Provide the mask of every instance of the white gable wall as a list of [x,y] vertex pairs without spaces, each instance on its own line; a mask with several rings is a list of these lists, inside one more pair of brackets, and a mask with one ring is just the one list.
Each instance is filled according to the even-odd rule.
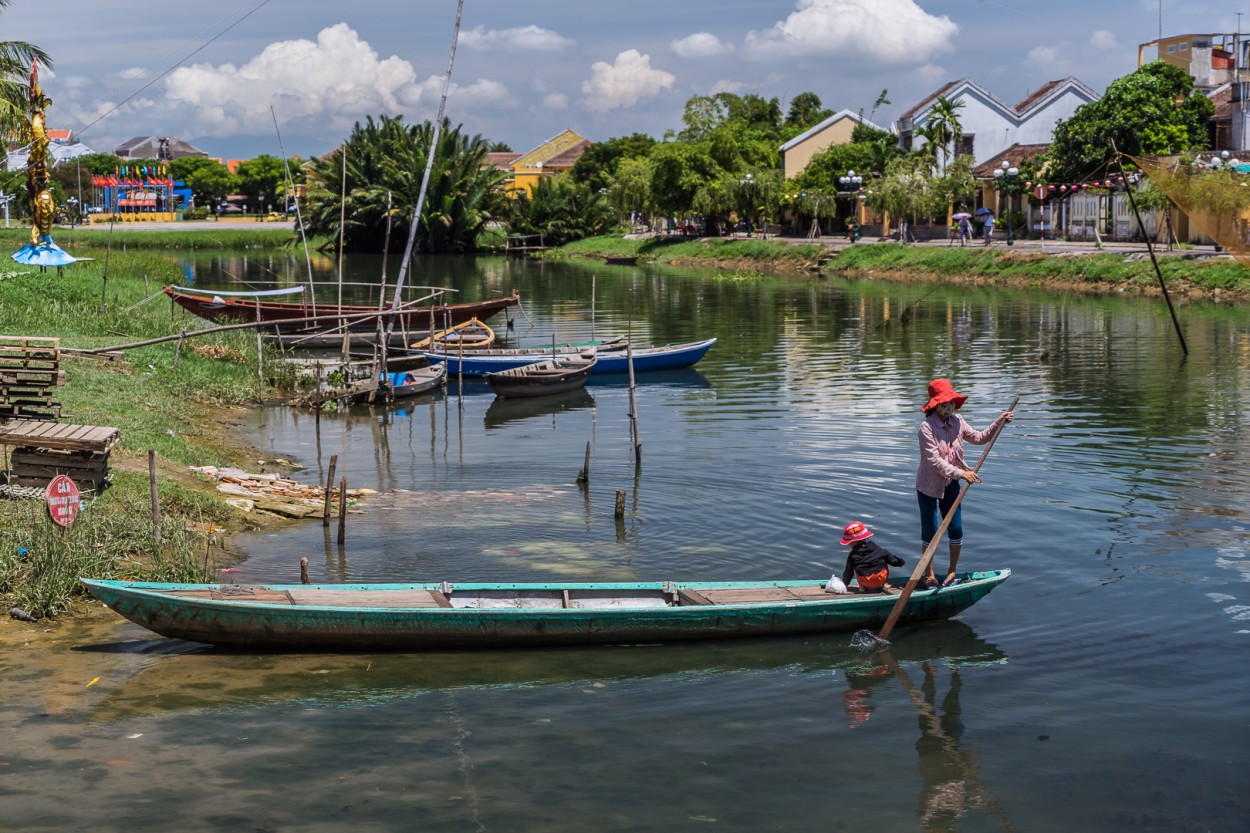
[[[1090,100],[1070,86],[1048,96],[1021,117],[1012,112],[999,102],[968,86],[958,88],[948,97],[965,105],[958,111],[962,133],[974,135],[973,153],[975,166],[993,157],[1015,144],[1049,144],[1053,139],[1053,131],[1059,121],[1071,117],[1079,106]],[[913,147],[924,147],[924,139],[913,132]],[[927,112],[916,118],[916,127],[922,126],[928,119]]]

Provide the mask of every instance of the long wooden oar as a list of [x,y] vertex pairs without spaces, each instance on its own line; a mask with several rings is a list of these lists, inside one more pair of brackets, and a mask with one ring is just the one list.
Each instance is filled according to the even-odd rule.
[[[878,644],[886,642],[921,577],[930,563],[936,550],[954,515],[972,483],[965,481],[961,490],[923,554],[896,602],[880,632],[876,637]],[[1001,427],[990,440],[974,467],[972,472],[977,473],[1002,432]],[[1020,398],[1017,394],[1007,411],[1013,411]]]

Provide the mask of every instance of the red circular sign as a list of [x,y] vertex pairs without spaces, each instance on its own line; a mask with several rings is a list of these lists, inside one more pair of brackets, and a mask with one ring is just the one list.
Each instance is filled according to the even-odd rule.
[[68,476],[58,475],[49,484],[45,493],[45,500],[50,516],[55,523],[63,527],[68,527],[73,524],[80,508],[80,498],[79,491],[76,485]]
[[1039,184],[1035,190],[1035,194],[1036,198],[1040,201],[1045,199],[1047,195],[1047,190],[1045,186]]

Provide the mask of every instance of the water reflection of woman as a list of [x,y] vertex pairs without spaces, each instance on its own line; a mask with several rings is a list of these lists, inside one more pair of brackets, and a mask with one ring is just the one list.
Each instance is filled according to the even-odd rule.
[[973,809],[986,808],[1002,828],[1010,833],[1015,828],[998,808],[996,800],[979,778],[979,762],[975,753],[961,748],[960,741],[964,728],[959,696],[963,684],[957,668],[951,668],[947,690],[939,708],[936,702],[937,674],[930,662],[923,663],[925,678],[918,693],[904,671],[898,669],[898,675],[918,708],[921,736],[916,743],[922,787],[920,798],[920,817],[924,830],[930,833],[947,833],[955,830],[954,821]]

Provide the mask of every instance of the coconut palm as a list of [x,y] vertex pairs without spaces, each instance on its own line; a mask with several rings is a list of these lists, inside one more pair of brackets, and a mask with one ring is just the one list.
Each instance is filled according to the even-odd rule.
[[958,112],[964,107],[964,101],[955,101],[939,95],[929,111],[925,126],[929,128],[926,138],[930,137],[942,155],[942,169],[944,172],[954,151],[953,146],[962,139],[962,126]]
[[[388,194],[393,228],[410,225],[433,136],[433,123],[407,126],[400,117],[383,116],[376,122],[369,116],[364,124],[358,123],[344,146],[308,165],[309,203],[307,218],[309,232],[338,240],[342,216],[344,248],[355,251],[380,251],[386,237]],[[451,252],[471,250],[479,233],[502,206],[501,186],[507,175],[484,164],[487,144],[480,136],[464,137],[444,119],[415,246],[421,252]],[[391,250],[400,251],[406,243],[401,234],[390,237]]]
[[[28,84],[32,60],[46,67],[51,67],[52,63],[47,53],[35,45],[19,41],[0,41],[0,129],[7,133],[17,129],[27,118]],[[0,11],[8,7],[12,0],[0,0]]]

